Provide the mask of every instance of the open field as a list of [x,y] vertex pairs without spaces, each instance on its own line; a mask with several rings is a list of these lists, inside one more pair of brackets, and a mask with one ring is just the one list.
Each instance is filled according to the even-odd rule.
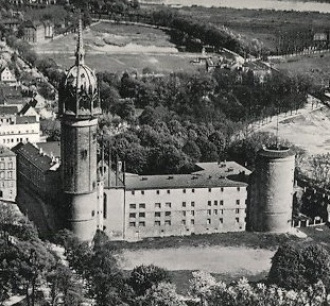
[[[138,53],[136,52],[131,54],[127,53],[99,53],[91,54],[87,52],[85,60],[86,64],[97,71],[122,72],[122,71],[135,69],[139,71],[146,67],[149,67],[155,71],[161,72],[182,71],[196,71],[196,69],[205,69],[204,66],[194,66],[190,64],[190,60],[196,57],[196,54],[185,53],[173,54],[168,54]],[[59,65],[66,69],[70,67],[74,64],[74,50],[69,53],[49,53],[39,54],[40,58],[52,58]]]
[[[279,134],[280,138],[287,139],[295,145],[305,150],[309,154],[324,154],[330,152],[330,109],[325,106],[320,109],[309,113],[305,113],[292,118],[284,119],[279,122]],[[266,125],[260,130],[269,132],[276,133],[276,121],[271,124]]]
[[330,77],[330,53],[326,53],[322,54],[301,55],[286,59],[282,60],[279,62],[275,63],[275,67],[280,70],[288,72],[294,74],[301,74],[309,76],[313,79],[315,84],[321,85],[328,85]]
[[218,280],[229,281],[236,280],[244,276],[252,280],[260,280],[266,276],[271,266],[271,259],[275,252],[263,249],[254,249],[239,247],[209,246],[211,247],[187,247],[160,249],[157,250],[153,249],[133,251],[125,250],[122,255],[122,267],[126,270],[131,270],[135,267],[142,264],[148,265],[152,264],[166,269],[170,271],[174,282],[181,293],[187,291],[189,284],[189,280],[193,271],[200,270],[207,271],[215,275]]
[[[126,25],[120,23],[120,25],[108,22],[97,22],[88,29],[84,31],[84,43],[87,51],[91,52],[94,51],[103,52],[112,51],[111,46],[123,47],[129,44],[138,46],[153,47],[158,52],[177,52],[175,45],[170,42],[170,37],[162,30],[150,27]],[[40,44],[35,48],[38,53],[53,51],[54,52],[68,52],[74,50],[76,45],[77,34],[71,33],[64,36],[56,37],[53,41]]]
[[[119,25],[106,22],[99,22],[91,26],[91,29],[84,31],[84,43],[86,51],[86,64],[97,71],[103,71],[107,70],[113,72],[135,69],[139,71],[146,67],[150,67],[154,71],[160,72],[183,71],[194,71],[199,68],[204,69],[204,65],[198,66],[194,66],[189,62],[199,55],[192,53],[179,53],[173,44],[169,42],[169,36],[161,30],[149,27],[126,25]],[[54,41],[38,45],[35,49],[40,58],[52,58],[59,65],[66,69],[72,66],[74,62],[74,54],[76,47],[77,34],[69,34],[66,36],[57,37]]]
[[[316,32],[321,31],[326,31],[329,26],[329,15],[313,12],[280,11],[256,9],[244,9],[244,3],[239,9],[220,7],[205,7],[199,6],[179,8],[178,12],[191,16],[194,20],[208,21],[220,27],[225,26],[239,35],[242,40],[249,41],[256,38],[263,42],[263,48],[276,52],[277,47],[283,46],[284,41],[283,37],[288,36],[288,40],[293,39],[296,35],[292,38],[289,33],[299,31],[298,35],[304,37],[310,35],[311,30]],[[281,41],[278,39],[281,35]],[[243,1],[247,3],[250,1]],[[268,3],[270,1],[263,1]],[[223,1],[219,1],[221,4]]]

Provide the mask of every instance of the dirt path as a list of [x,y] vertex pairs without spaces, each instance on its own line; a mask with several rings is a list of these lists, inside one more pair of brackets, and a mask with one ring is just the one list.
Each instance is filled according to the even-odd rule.
[[272,256],[274,255],[274,251],[262,249],[256,249],[241,247],[233,247],[214,246],[210,247],[189,247],[148,250],[139,250],[135,251],[125,250],[122,255],[122,260],[121,264],[124,270],[131,270],[135,267],[142,264],[148,265],[153,264],[167,269],[171,271],[186,270],[191,271],[198,270],[202,270],[214,273],[227,273],[233,276],[253,275],[261,273],[270,269]]

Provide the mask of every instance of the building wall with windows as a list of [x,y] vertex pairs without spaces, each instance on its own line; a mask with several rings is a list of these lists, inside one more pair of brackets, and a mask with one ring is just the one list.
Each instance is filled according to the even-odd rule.
[[14,202],[17,194],[16,177],[16,155],[6,147],[1,146],[0,149],[0,200],[9,201]]
[[30,123],[14,124],[9,125],[0,123],[0,144],[11,148],[17,145],[18,143],[23,142],[37,143],[41,141],[40,136],[40,126],[39,122]]
[[246,204],[247,192],[246,187],[238,183],[238,187],[221,187],[221,185],[208,188],[203,187],[187,188],[156,189],[138,190],[127,190],[125,193],[126,204],[125,217],[125,239],[137,239],[149,237],[158,237],[176,235],[183,235],[224,232],[233,231],[245,231],[245,225]]

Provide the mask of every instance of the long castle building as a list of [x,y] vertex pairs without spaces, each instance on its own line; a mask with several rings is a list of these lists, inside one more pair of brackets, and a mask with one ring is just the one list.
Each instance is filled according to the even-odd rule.
[[[291,209],[293,184],[291,177],[294,160],[291,153],[280,153],[278,158],[272,152],[260,153],[261,160],[256,166],[254,185],[249,185],[250,170],[234,162],[208,163],[198,163],[196,172],[188,174],[164,175],[138,175],[123,172],[119,165],[114,172],[104,160],[98,161],[97,150],[97,137],[98,117],[101,113],[97,82],[95,74],[84,62],[84,50],[82,36],[82,27],[80,22],[75,64],[69,69],[66,79],[59,91],[59,114],[62,130],[59,157],[54,155],[45,144],[39,146],[28,143],[17,145],[13,150],[17,154],[18,190],[33,191],[32,197],[37,197],[45,216],[46,222],[37,213],[35,223],[46,223],[55,231],[62,227],[69,227],[81,240],[91,240],[98,229],[104,232],[113,240],[134,240],[151,237],[158,237],[238,231],[245,231],[246,227],[259,231],[290,230],[291,220],[289,213]],[[24,212],[25,195],[19,192],[18,203]],[[271,197],[270,189],[286,193],[278,196]],[[272,179],[272,175],[287,179],[282,183]],[[276,219],[279,215],[284,217],[277,227]],[[281,184],[282,188],[277,189],[277,183]],[[278,208],[282,211],[276,215]],[[265,189],[259,193],[261,187]]]

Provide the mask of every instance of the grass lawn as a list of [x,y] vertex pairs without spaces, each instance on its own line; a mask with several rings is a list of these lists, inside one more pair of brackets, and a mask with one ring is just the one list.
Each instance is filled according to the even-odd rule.
[[[115,53],[91,54],[87,52],[85,61],[88,66],[98,71],[123,72],[121,71],[136,69],[141,72],[142,68],[149,67],[156,71],[160,72],[183,71],[195,71],[198,69],[203,69],[205,66],[194,66],[190,64],[190,60],[196,56],[196,54],[179,53],[177,54],[150,54],[146,53],[126,54]],[[66,69],[70,67],[74,64],[74,55],[72,50],[70,53],[66,53],[60,54],[56,53],[52,54],[49,53],[45,54],[39,54],[40,58],[52,58],[59,65]]]
[[112,242],[115,244],[121,249],[135,250],[148,249],[164,249],[168,248],[212,246],[233,247],[244,247],[252,249],[264,249],[273,251],[277,249],[278,245],[287,241],[295,241],[300,239],[295,236],[284,234],[277,235],[275,234],[269,234],[244,231],[246,232],[236,232],[222,233],[199,235],[173,237],[153,238],[145,239],[141,241],[133,242]]
[[245,277],[252,281],[259,281],[265,278],[271,266],[271,258],[273,257],[275,250],[257,249],[250,248],[243,246],[232,247],[220,246],[205,246],[193,247],[181,245],[174,248],[152,249],[129,250],[124,249],[121,255],[121,267],[125,270],[131,270],[135,267],[141,265],[148,265],[152,264],[169,270],[173,280],[176,285],[179,293],[186,293],[189,286],[189,280],[192,276],[192,272],[199,270],[206,271],[212,274],[220,281],[231,282],[239,279]]

